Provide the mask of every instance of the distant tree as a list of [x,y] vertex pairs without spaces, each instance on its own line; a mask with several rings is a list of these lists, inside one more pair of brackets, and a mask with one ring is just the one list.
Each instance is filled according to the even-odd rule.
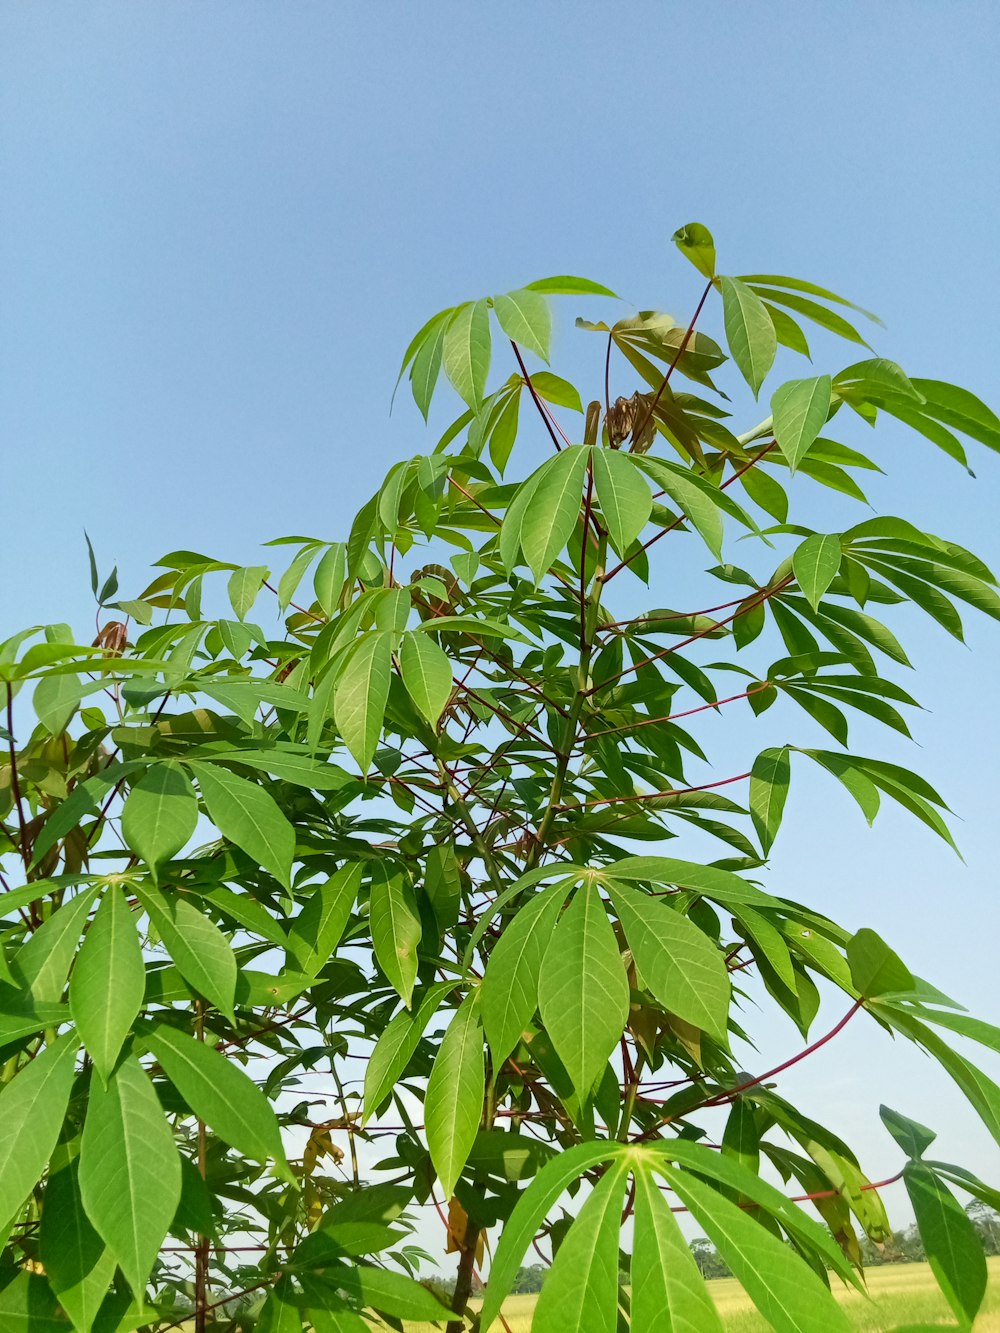
[[1000,1213],[983,1201],[976,1199],[967,1204],[966,1212],[979,1235],[987,1255],[994,1256],[1000,1254]]
[[697,1238],[690,1243],[690,1250],[703,1277],[707,1279],[733,1276],[731,1270],[721,1257],[713,1244],[705,1238]]
[[519,1295],[540,1292],[547,1270],[543,1264],[534,1264],[520,1267],[514,1279],[511,1290]]

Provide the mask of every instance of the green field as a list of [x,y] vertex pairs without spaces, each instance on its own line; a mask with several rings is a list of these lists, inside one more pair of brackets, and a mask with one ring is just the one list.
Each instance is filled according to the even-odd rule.
[[[844,1295],[843,1303],[858,1333],[885,1333],[900,1326],[915,1324],[938,1324],[955,1327],[955,1322],[927,1264],[905,1264],[869,1269],[868,1283],[872,1301],[853,1293]],[[718,1279],[710,1282],[709,1287],[724,1318],[727,1329],[735,1333],[769,1333],[771,1326],[754,1311],[747,1297],[735,1279]],[[975,1333],[1000,1333],[1000,1258],[990,1258],[990,1284],[982,1310],[975,1324]],[[515,1296],[505,1305],[504,1314],[512,1333],[528,1333],[536,1296]]]

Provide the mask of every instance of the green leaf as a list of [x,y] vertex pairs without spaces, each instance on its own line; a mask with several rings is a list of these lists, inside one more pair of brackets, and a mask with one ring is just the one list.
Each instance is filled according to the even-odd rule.
[[583,407],[579,392],[573,384],[548,371],[537,371],[532,374],[531,381],[537,394],[548,402],[578,412],[583,412]]
[[667,1010],[708,1033],[723,1045],[726,1041],[730,990],[730,985],[723,957],[715,943],[691,921],[672,908],[623,883],[607,881],[607,888],[624,931],[641,981]]
[[399,656],[400,674],[407,691],[421,713],[432,725],[436,726],[451,696],[453,686],[450,660],[439,644],[425,634],[410,632],[404,634]]
[[361,881],[362,867],[360,861],[346,865],[336,872],[323,884],[316,886],[303,908],[290,924],[288,934],[288,950],[304,974],[315,976],[329,961],[351,918]]
[[279,612],[285,614],[306,571],[315,559],[320,547],[315,543],[310,543],[301,550],[281,576],[277,593]]
[[56,1003],[61,1000],[68,973],[76,953],[84,923],[97,890],[95,885],[63,903],[30,937],[20,948],[12,961],[13,975],[29,991],[33,1004]]
[[851,1326],[845,1314],[817,1274],[790,1248],[768,1231],[757,1220],[691,1173],[673,1170],[664,1173],[674,1191],[687,1207],[765,1318],[778,1333],[849,1333]]
[[727,340],[734,360],[756,396],[774,360],[777,344],[774,326],[762,301],[750,288],[735,278],[721,277],[719,281],[723,299],[724,319]]
[[438,844],[430,849],[426,857],[423,888],[432,907],[439,932],[444,933],[454,929],[457,922],[462,898],[462,878],[454,846],[450,842]]
[[344,543],[338,542],[331,545],[320,560],[314,574],[314,589],[317,601],[327,617],[333,617],[336,612],[346,577],[346,547]]
[[120,1063],[104,1089],[97,1080],[91,1083],[80,1156],[79,1184],[87,1216],[116,1259],[136,1297],[140,1297],[174,1216],[181,1192],[181,1166],[173,1136],[151,1082],[134,1056],[128,1056]]
[[913,976],[899,958],[874,931],[864,928],[854,934],[846,945],[846,954],[854,984],[864,998],[874,998],[887,993],[913,990],[915,983]]
[[832,399],[832,382],[827,374],[818,377],[789,381],[778,388],[772,396],[771,403],[775,439],[789,465],[789,471],[793,472],[815,442],[829,415]]
[[180,767],[172,763],[159,763],[151,766],[137,783],[132,786],[122,812],[122,833],[128,845],[148,866],[155,879],[158,869],[183,849],[195,832],[198,818],[197,798],[189,777]]
[[543,1023],[581,1101],[588,1097],[622,1034],[628,1014],[629,989],[621,954],[599,893],[591,883],[578,891],[555,929],[544,957],[539,988],[539,1002]]
[[223,835],[230,840],[286,887],[290,885],[292,864],[295,848],[295,836],[293,828],[272,797],[263,787],[220,766],[198,762],[190,764],[198,782],[209,816]]
[[935,1139],[936,1133],[882,1104],[880,1108],[880,1116],[884,1125],[899,1145],[913,1159],[920,1158]]
[[242,622],[252,607],[269,573],[267,567],[246,567],[238,569],[231,575],[228,586],[229,598],[237,619]]
[[387,978],[409,1009],[419,961],[417,951],[422,932],[419,913],[412,889],[401,871],[392,869],[379,862],[373,871],[370,901],[370,917],[372,941],[376,960]]
[[538,280],[527,284],[525,290],[551,295],[593,295],[611,297],[618,300],[617,294],[605,286],[584,278],[567,275],[561,275]]
[[770,275],[753,274],[749,275],[741,275],[741,281],[751,284],[782,288],[803,293],[844,306],[864,315],[874,323],[882,325],[881,319],[876,315],[828,289],[808,281],[779,275]]
[[69,674],[53,674],[42,678],[34,690],[33,706],[38,719],[55,736],[65,731],[84,697],[99,688],[101,683],[87,680],[80,680]]
[[658,483],[685,514],[717,559],[722,559],[723,520],[720,509],[721,501],[702,490],[685,475],[683,470],[648,456],[637,456],[636,463]]
[[443,362],[445,373],[451,384],[470,408],[478,411],[483,399],[491,359],[491,340],[487,301],[482,299],[474,303],[467,303],[456,310],[445,330],[443,348]]
[[714,279],[716,270],[716,250],[712,233],[702,223],[692,222],[678,229],[673,235],[672,240],[684,256],[708,279]]
[[212,1131],[240,1153],[263,1163],[273,1161],[279,1174],[293,1184],[294,1179],[286,1161],[277,1118],[265,1096],[245,1072],[211,1047],[164,1024],[159,1024],[143,1038],[168,1078],[197,1117],[205,1122]]
[[[448,1311],[435,1296],[415,1280],[399,1273],[366,1265],[345,1266],[339,1264],[324,1274],[331,1288],[347,1291],[364,1305],[378,1310],[395,1319],[430,1321],[440,1321],[447,1318]],[[339,1317],[332,1326],[337,1333],[347,1333],[357,1328],[359,1333],[370,1327],[362,1321],[341,1323]],[[323,1326],[317,1321],[312,1325],[319,1333]],[[315,1320],[319,1312],[310,1309],[310,1316]]]
[[749,803],[755,829],[760,840],[763,853],[768,856],[780,824],[790,784],[790,764],[788,746],[764,750],[757,757],[753,765],[750,782]]
[[0,1233],[12,1221],[42,1174],[56,1145],[66,1112],[74,1076],[75,1059],[79,1044],[75,1033],[68,1033],[44,1049],[7,1084],[0,1095]]
[[[564,548],[576,525],[582,502],[582,490],[590,449],[579,446],[566,449],[548,461],[540,471],[523,510],[517,532],[519,544],[537,585]],[[509,510],[505,523],[513,516]]]
[[538,985],[543,960],[567,891],[557,885],[533,897],[509,922],[491,952],[481,987],[482,1020],[497,1071],[517,1044],[538,1007]]
[[563,1239],[539,1295],[532,1324],[533,1333],[616,1333],[618,1326],[618,1266],[622,1206],[625,1181],[630,1168],[629,1159],[620,1159],[604,1174],[589,1196]]
[[415,401],[425,421],[428,420],[430,406],[439,377],[442,364],[445,338],[447,327],[443,321],[422,345],[413,360],[410,372],[411,390]]
[[814,611],[818,609],[819,603],[839,572],[842,554],[841,539],[835,535],[814,534],[805,539],[796,549],[792,557],[792,570],[801,589]]
[[381,1033],[370,1056],[365,1070],[363,1123],[367,1123],[378,1110],[395,1086],[416,1050],[422,1035],[430,1019],[437,1011],[443,997],[454,988],[452,982],[442,982],[429,987],[413,1013],[405,1009],[396,1014]]
[[635,1169],[635,1234],[631,1270],[632,1284],[631,1333],[723,1333],[724,1326],[687,1242],[671,1210],[648,1170]]
[[925,400],[923,410],[945,424],[967,435],[995,451],[1000,451],[1000,421],[994,412],[972,393],[958,386],[935,380],[914,378],[910,381],[913,387]]
[[133,914],[122,890],[116,883],[107,887],[97,913],[88,930],[74,967],[69,988],[69,1002],[74,1023],[101,1079],[106,1083],[117,1060],[123,1044],[142,1006],[146,981],[145,964]]
[[173,894],[168,898],[150,887],[136,889],[149,917],[185,980],[232,1021],[236,982],[238,971],[236,959],[228,940],[216,926],[184,897]]
[[585,1170],[619,1155],[622,1151],[621,1144],[605,1141],[576,1144],[560,1153],[545,1165],[518,1201],[501,1235],[490,1270],[486,1292],[481,1311],[481,1332],[487,1333],[500,1314],[501,1307],[509,1292],[528,1246],[535,1237],[544,1218],[569,1185]]
[[652,499],[649,487],[629,456],[613,450],[593,449],[592,456],[594,484],[603,517],[613,544],[620,553],[624,553],[646,525],[652,508]]
[[116,1261],[87,1218],[80,1193],[78,1176],[79,1162],[75,1159],[50,1176],[46,1187],[39,1241],[39,1256],[49,1283],[60,1304],[70,1317],[77,1333],[89,1333],[114,1276]]
[[873,1012],[923,1047],[938,1060],[962,1091],[997,1143],[1000,1144],[1000,1087],[978,1068],[954,1050],[935,1032],[893,1004],[875,1002]]
[[428,1149],[445,1198],[451,1197],[476,1139],[483,1111],[485,1068],[482,1024],[479,1016],[477,996],[473,993],[465,999],[449,1025],[435,1059],[427,1085],[424,1113]]
[[369,770],[381,733],[391,678],[391,633],[385,630],[366,633],[353,651],[336,681],[334,700],[334,715],[337,726],[347,746],[364,774]]
[[500,325],[506,335],[514,342],[529,349],[547,363],[549,359],[551,334],[551,315],[546,297],[535,289],[525,288],[494,297],[494,310]]
[[41,1275],[7,1267],[0,1276],[0,1324],[7,1333],[69,1333],[71,1326],[67,1318],[58,1309],[56,1299],[48,1282]]
[[256,1333],[303,1333],[303,1313],[300,1307],[301,1298],[295,1294],[290,1276],[285,1275],[280,1277],[268,1295],[260,1313],[256,1327]]
[[939,1177],[924,1163],[909,1161],[904,1169],[903,1177],[929,1264],[949,1304],[963,1327],[970,1329],[985,1296],[988,1278],[987,1264],[980,1237],[964,1210]]

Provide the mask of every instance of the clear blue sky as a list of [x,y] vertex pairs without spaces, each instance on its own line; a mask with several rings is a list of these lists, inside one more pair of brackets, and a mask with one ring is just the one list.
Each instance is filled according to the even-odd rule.
[[[386,410],[401,351],[414,329],[441,306],[553,272],[580,272],[683,319],[698,285],[668,243],[675,226],[699,218],[715,230],[723,272],[776,271],[819,279],[878,310],[890,326],[878,347],[913,372],[962,382],[997,406],[998,16],[990,3],[606,4],[343,3],[330,0],[184,0],[75,4],[9,0],[0,7],[0,411],[4,507],[2,635],[36,620],[89,620],[83,526],[134,595],[151,559],[185,545],[248,561],[260,540],[294,531],[334,539],[396,458],[428,447],[412,403]],[[958,813],[966,866],[910,822],[887,813],[873,831],[825,784],[802,781],[774,857],[774,889],[888,936],[916,969],[987,1017],[998,1018],[996,825],[998,625],[969,618],[971,652],[918,623],[913,641],[917,695],[934,706],[914,724],[922,748],[879,740],[879,750],[936,778]],[[996,1175],[996,1149],[941,1073],[861,1022],[781,1085],[808,1108],[840,1120],[873,1176],[895,1170],[897,1154],[876,1120],[880,1098],[940,1129],[942,1154]],[[975,483],[920,441],[888,432],[891,478],[872,498],[1000,563],[996,522],[1000,458],[977,451]],[[790,1055],[799,1041],[787,1023],[766,1028],[765,1057]],[[845,344],[825,365],[854,360]]]

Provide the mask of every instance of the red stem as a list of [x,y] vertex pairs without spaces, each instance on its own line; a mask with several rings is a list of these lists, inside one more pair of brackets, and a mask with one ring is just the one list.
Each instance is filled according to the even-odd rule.
[[[516,342],[511,338],[511,345],[518,363],[523,378],[528,387],[537,410],[545,425],[552,441],[557,451],[561,451],[562,447],[557,439],[553,425],[554,419],[545,409],[528,372],[519,348]],[[567,444],[571,443],[560,427],[559,430]]]

